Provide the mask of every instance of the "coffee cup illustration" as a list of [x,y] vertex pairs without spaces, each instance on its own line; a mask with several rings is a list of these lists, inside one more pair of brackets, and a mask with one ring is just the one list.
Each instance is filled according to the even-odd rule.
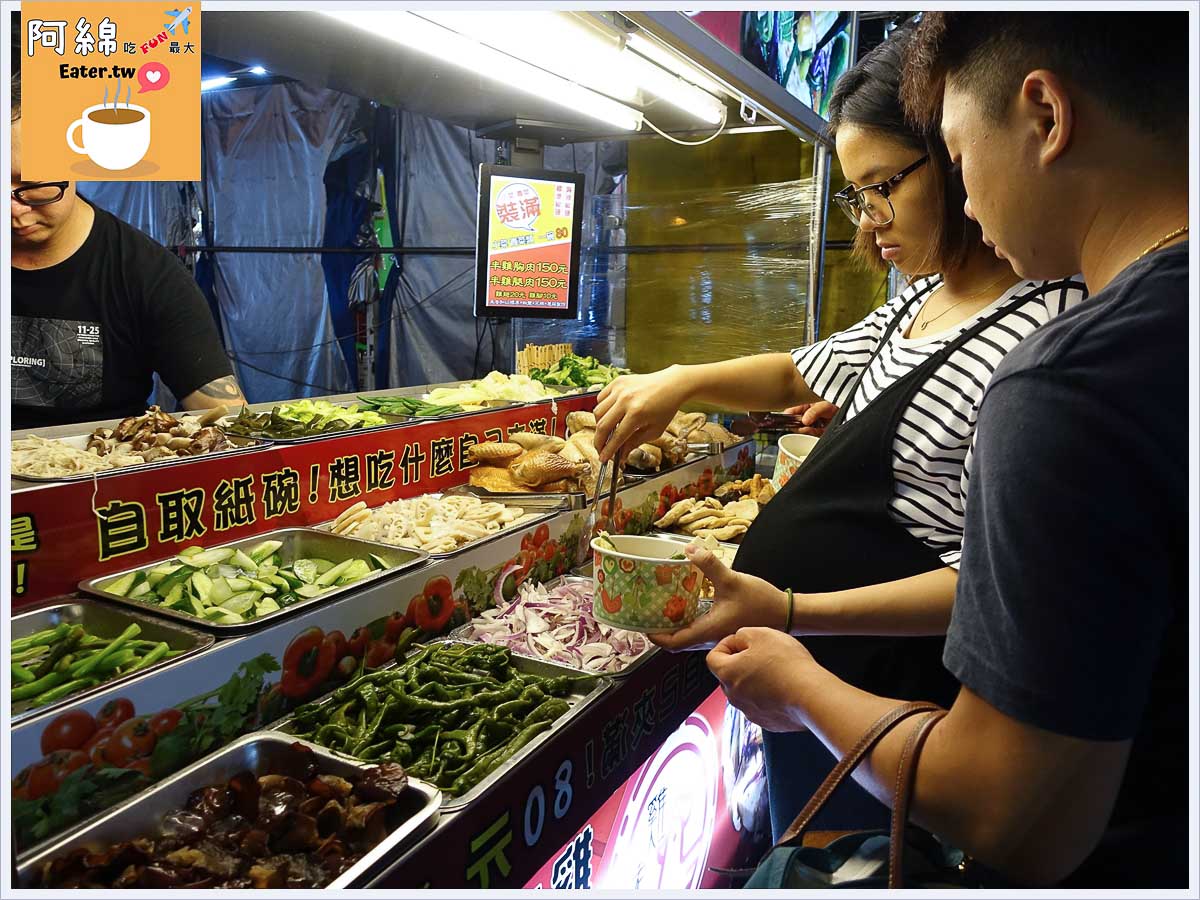
[[[151,138],[149,109],[136,105],[114,105],[99,104],[85,109],[81,118],[71,123],[66,132],[67,143],[74,152],[87,156],[97,165],[112,172],[131,168],[142,160],[149,149]],[[82,129],[82,146],[76,143],[74,136],[77,129]]]

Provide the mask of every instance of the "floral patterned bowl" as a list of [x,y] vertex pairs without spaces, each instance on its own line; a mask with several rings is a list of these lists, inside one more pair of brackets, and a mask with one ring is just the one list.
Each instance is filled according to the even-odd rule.
[[772,480],[777,492],[787,483],[815,446],[818,440],[817,436],[796,434],[788,434],[781,437],[778,442],[778,453]]
[[594,613],[597,620],[616,628],[643,633],[674,631],[691,623],[696,617],[703,575],[688,559],[670,559],[680,554],[683,548],[679,541],[654,537],[612,535],[608,539],[616,550],[611,549],[600,536],[590,543],[593,551]]

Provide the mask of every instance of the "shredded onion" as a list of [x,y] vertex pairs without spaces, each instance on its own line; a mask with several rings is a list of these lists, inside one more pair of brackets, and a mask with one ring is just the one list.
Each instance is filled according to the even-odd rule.
[[577,667],[594,674],[609,674],[622,671],[652,648],[644,635],[610,627],[596,620],[592,612],[592,589],[590,584],[566,582],[549,591],[545,586],[526,583],[520,586],[518,596],[512,601],[485,611],[464,627],[462,637],[506,646],[518,653]]

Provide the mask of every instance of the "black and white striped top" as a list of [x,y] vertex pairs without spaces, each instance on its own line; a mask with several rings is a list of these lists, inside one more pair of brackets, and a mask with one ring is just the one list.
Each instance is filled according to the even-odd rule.
[[854,416],[888,387],[1001,305],[1027,294],[1030,298],[955,351],[918,392],[904,412],[893,443],[894,495],[889,506],[893,517],[915,537],[940,554],[945,564],[957,568],[960,557],[973,437],[979,405],[990,378],[1003,356],[1043,323],[1085,299],[1087,290],[1079,277],[1056,282],[1021,281],[985,308],[953,328],[927,337],[903,337],[925,299],[914,303],[868,370],[853,398],[848,396],[856,378],[877,348],[888,325],[906,303],[919,294],[924,299],[942,282],[939,275],[917,281],[853,327],[810,346],[791,352],[801,376],[816,394],[841,408],[848,404],[847,419]]

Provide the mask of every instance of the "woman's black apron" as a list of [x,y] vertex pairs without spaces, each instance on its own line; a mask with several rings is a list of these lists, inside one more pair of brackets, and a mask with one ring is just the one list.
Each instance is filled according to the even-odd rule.
[[[888,506],[894,494],[893,445],[898,425],[913,396],[956,350],[1030,298],[1027,294],[988,315],[885,390],[848,422],[843,407],[802,465],[776,497],[765,506],[744,539],[732,568],[763,578],[779,588],[804,593],[832,592],[889,582],[944,568],[940,555],[913,536],[892,517]],[[930,700],[947,707],[957,695],[958,683],[941,664],[945,637],[821,637],[802,638],[817,661],[842,679],[870,693],[903,700]],[[812,795],[837,760],[813,734],[807,733],[764,734],[773,833],[778,837]],[[846,783],[813,823],[817,831],[889,827],[888,810],[855,783]],[[913,305],[926,295],[922,291],[901,308],[886,330],[875,355],[880,352]],[[849,396],[854,397],[874,357],[861,371]]]

